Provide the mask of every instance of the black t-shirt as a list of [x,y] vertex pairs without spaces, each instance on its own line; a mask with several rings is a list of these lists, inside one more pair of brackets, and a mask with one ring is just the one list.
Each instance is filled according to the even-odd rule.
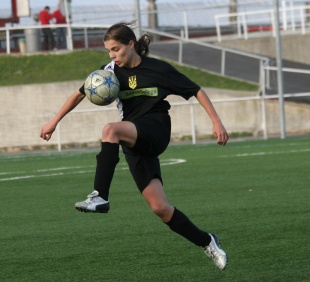
[[[172,66],[168,63],[154,58],[142,57],[142,61],[138,66],[131,68],[114,66],[114,72],[119,80],[120,84],[119,102],[118,107],[122,114],[123,120],[131,121],[148,113],[157,112],[167,112],[170,108],[170,104],[165,99],[167,96],[172,94],[180,96],[187,100],[196,95],[200,88],[200,87],[184,75],[179,72]],[[81,93],[85,94],[83,85],[80,89]]]

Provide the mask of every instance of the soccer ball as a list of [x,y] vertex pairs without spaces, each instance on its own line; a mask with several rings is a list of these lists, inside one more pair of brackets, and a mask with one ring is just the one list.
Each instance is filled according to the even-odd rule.
[[85,93],[88,99],[94,104],[101,106],[109,105],[117,99],[120,85],[118,80],[114,73],[106,70],[98,70],[91,73],[87,78],[85,82],[84,87]]

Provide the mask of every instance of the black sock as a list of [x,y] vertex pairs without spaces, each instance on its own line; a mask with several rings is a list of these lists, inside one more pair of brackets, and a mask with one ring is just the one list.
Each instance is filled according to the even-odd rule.
[[119,144],[115,143],[106,142],[102,142],[102,147],[100,153],[96,156],[97,162],[96,172],[95,176],[94,185],[94,189],[99,192],[99,196],[108,201],[110,187],[113,177],[116,165],[119,161]]
[[211,241],[210,235],[207,233],[201,230],[197,227],[180,211],[175,208],[173,215],[170,221],[166,223],[172,231],[173,231],[184,237],[193,243],[198,246],[204,247],[208,246]]

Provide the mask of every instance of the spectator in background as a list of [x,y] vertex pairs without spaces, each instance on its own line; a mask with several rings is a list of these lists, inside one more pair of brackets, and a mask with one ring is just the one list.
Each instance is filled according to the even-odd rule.
[[[55,47],[55,42],[53,34],[51,28],[46,27],[42,28],[42,29],[44,37],[44,48],[45,50],[49,50],[49,46],[51,42],[51,49],[53,50]],[[40,12],[39,16],[40,22],[42,26],[46,26],[50,24],[50,20],[52,19],[52,15],[49,12],[51,7],[47,6]]]
[[[57,27],[56,31],[57,43],[57,49],[61,49],[62,46],[65,49],[67,49],[66,38],[66,28],[64,27]],[[56,22],[56,24],[66,24],[66,19],[64,15],[62,13],[59,7],[58,8],[52,15],[52,18],[55,18]]]

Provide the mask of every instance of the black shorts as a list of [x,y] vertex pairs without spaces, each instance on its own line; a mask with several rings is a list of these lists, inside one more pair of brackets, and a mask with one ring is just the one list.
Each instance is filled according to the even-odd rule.
[[170,141],[171,129],[171,125],[170,116],[166,113],[152,113],[132,121],[135,125],[137,130],[137,141],[133,148],[122,146],[123,151],[131,173],[141,193],[145,189],[152,179],[158,178],[162,183],[160,164],[158,156],[165,151]]

